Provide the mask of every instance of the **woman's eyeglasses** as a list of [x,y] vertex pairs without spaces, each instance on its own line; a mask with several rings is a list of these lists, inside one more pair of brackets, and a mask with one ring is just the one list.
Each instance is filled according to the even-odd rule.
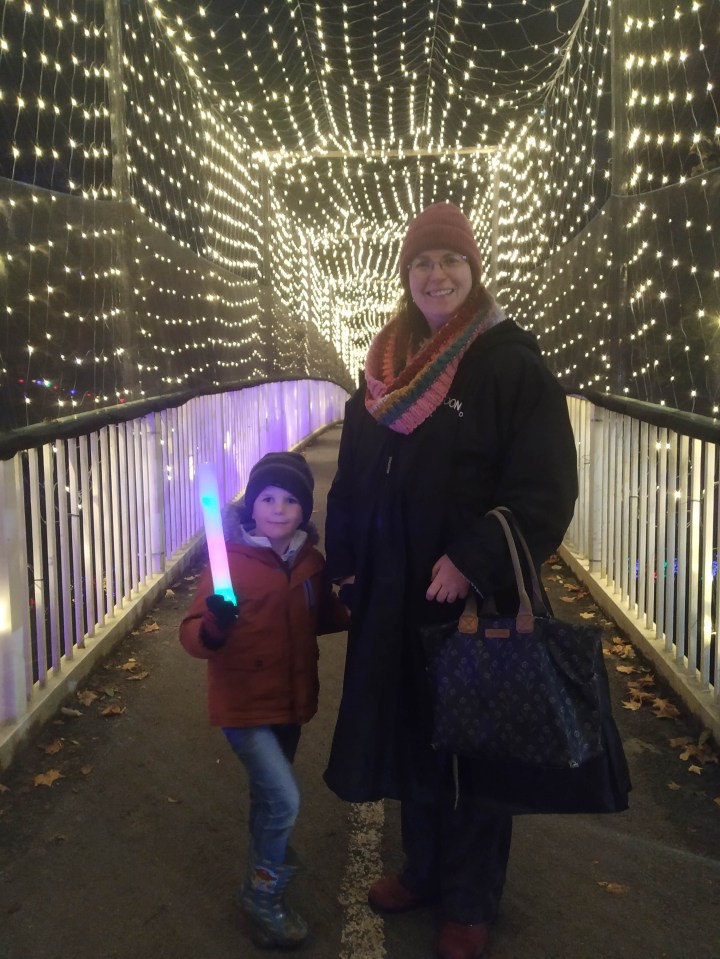
[[409,265],[408,270],[413,273],[420,276],[425,276],[430,275],[435,265],[439,265],[444,271],[452,271],[467,263],[468,257],[463,255],[452,253],[447,253],[437,261],[426,257],[421,257],[414,260]]

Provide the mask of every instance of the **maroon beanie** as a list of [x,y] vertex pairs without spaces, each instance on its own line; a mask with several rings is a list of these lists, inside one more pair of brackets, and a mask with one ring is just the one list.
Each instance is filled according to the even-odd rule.
[[475,241],[470,222],[458,207],[448,202],[440,202],[428,206],[413,219],[409,226],[400,251],[399,263],[401,283],[408,290],[408,267],[414,258],[426,250],[445,248],[466,256],[475,281],[480,277],[482,264],[480,252]]

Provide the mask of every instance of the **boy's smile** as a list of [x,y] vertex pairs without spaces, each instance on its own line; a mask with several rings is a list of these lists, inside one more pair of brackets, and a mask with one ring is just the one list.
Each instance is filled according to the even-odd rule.
[[285,489],[273,486],[266,486],[258,496],[253,505],[252,517],[255,523],[254,535],[263,536],[269,540],[273,549],[281,556],[285,553],[293,537],[303,520],[302,508],[297,498]]

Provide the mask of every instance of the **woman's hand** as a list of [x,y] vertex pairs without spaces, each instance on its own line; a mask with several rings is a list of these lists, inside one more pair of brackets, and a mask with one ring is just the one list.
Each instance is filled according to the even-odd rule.
[[352,607],[354,595],[354,591],[355,575],[343,578],[339,583],[338,597],[341,603],[345,606],[348,611],[352,612]]
[[426,598],[431,601],[446,602],[453,602],[466,597],[469,589],[469,581],[452,562],[447,555],[443,555],[434,565],[432,571],[432,581],[426,593]]

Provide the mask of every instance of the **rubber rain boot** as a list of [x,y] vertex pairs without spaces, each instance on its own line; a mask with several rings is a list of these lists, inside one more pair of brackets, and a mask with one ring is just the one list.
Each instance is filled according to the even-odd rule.
[[252,942],[263,948],[292,948],[300,945],[308,936],[308,926],[302,918],[286,904],[284,896],[286,889],[296,872],[295,868],[286,864],[282,865],[260,863],[250,867],[248,878],[241,892],[241,909],[250,921]]

